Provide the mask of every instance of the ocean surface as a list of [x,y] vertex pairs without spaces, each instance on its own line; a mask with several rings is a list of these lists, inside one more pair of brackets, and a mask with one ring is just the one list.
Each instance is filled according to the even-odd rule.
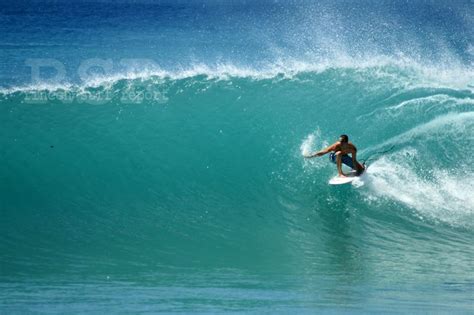
[[[177,312],[222,313],[440,313],[474,314],[474,13],[473,1],[191,1],[63,1],[1,1],[0,13],[0,313],[134,313]],[[327,182],[337,171],[327,157],[306,159],[302,156],[334,142],[345,132],[359,149],[357,157],[370,165],[365,176],[351,185],[329,186]]]

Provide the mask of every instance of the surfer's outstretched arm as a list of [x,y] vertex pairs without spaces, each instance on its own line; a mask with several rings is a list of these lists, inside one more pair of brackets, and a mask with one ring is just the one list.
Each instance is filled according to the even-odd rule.
[[318,156],[322,156],[332,151],[334,151],[337,144],[337,143],[334,144],[324,149],[314,153],[306,157],[311,158]]

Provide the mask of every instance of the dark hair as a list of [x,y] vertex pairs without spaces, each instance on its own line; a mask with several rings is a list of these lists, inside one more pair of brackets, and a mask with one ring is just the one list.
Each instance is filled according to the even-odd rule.
[[349,139],[347,135],[344,134],[339,137],[343,139],[342,140],[341,142],[347,143]]

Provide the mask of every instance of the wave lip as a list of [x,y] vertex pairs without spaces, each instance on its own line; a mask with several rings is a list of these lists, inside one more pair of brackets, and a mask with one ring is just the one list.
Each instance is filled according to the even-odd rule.
[[90,77],[81,83],[65,82],[59,83],[47,82],[0,88],[0,94],[11,94],[17,92],[23,92],[45,90],[51,91],[105,87],[109,87],[120,81],[148,81],[159,83],[163,80],[175,81],[200,77],[210,80],[230,80],[234,78],[246,78],[254,80],[263,80],[279,78],[286,79],[293,79],[305,74],[317,74],[329,71],[356,72],[355,79],[362,80],[366,76],[384,79],[391,79],[399,85],[413,88],[418,87],[431,87],[436,88],[449,87],[474,91],[474,67],[461,64],[457,62],[452,62],[447,65],[429,65],[404,57],[376,56],[368,58],[351,57],[342,55],[328,60],[312,60],[278,59],[271,63],[266,63],[260,66],[243,66],[230,63],[207,64],[203,63],[194,64],[188,67],[178,67],[174,69],[164,69],[154,66],[138,70],[129,70],[107,75],[99,75]]

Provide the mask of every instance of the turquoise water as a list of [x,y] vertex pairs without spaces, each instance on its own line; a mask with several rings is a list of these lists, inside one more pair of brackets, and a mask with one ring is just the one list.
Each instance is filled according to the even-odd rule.
[[[390,52],[371,51],[377,57],[369,58],[339,52],[338,58],[269,60],[270,49],[239,59],[278,29],[271,19],[284,13],[287,7],[263,7],[246,16],[249,21],[266,16],[268,29],[259,33],[253,28],[229,32],[230,22],[217,31],[212,25],[241,17],[246,7],[210,9],[166,6],[156,10],[158,25],[138,27],[140,21],[155,16],[137,5],[138,11],[127,11],[120,33],[112,28],[116,7],[97,29],[90,41],[81,40],[96,17],[77,16],[66,31],[61,21],[39,20],[39,25],[55,24],[62,42],[74,42],[80,47],[74,60],[70,47],[48,46],[51,37],[38,38],[41,48],[26,48],[10,29],[2,45],[3,86],[0,95],[0,205],[2,216],[0,223],[0,309],[6,313],[74,313],[219,312],[378,313],[472,313],[474,285],[474,202],[473,195],[474,169],[469,159],[474,153],[474,113],[473,78],[469,34],[461,31],[446,38],[441,35],[465,25],[455,13],[438,16],[445,9],[434,6],[430,15],[452,22],[432,31],[436,21],[419,19],[420,30],[438,32],[436,41],[426,37],[426,47],[450,63],[424,62],[414,57]],[[97,53],[97,57],[150,57],[153,38],[161,36],[175,44],[157,49],[155,59],[172,65],[176,59],[183,61],[178,65],[101,75],[83,81],[68,75],[66,82],[30,82],[14,60],[50,55],[66,62],[68,74],[81,61]],[[337,171],[326,157],[308,160],[302,156],[331,143],[343,132],[359,147],[359,157],[370,164],[366,176],[350,185],[334,187],[326,183]],[[136,46],[124,45],[124,52],[117,52],[118,40],[105,36],[101,43],[99,33],[134,37]],[[3,11],[10,20],[35,17],[28,9],[20,12]],[[57,3],[43,9],[56,17],[66,9]],[[196,62],[186,63],[180,53],[194,49]],[[443,54],[435,42],[444,40],[455,44]],[[279,45],[292,52],[294,42],[283,36]],[[398,22],[416,18],[402,10]],[[261,39],[249,38],[251,48],[242,44],[249,33]],[[91,12],[85,3],[72,12]],[[200,47],[207,47],[219,56],[207,55]],[[374,34],[384,39],[398,34]],[[363,29],[367,23],[350,22]],[[400,31],[398,39],[408,35],[407,31]],[[24,30],[24,38],[36,35]],[[103,45],[104,52],[93,52]]]

